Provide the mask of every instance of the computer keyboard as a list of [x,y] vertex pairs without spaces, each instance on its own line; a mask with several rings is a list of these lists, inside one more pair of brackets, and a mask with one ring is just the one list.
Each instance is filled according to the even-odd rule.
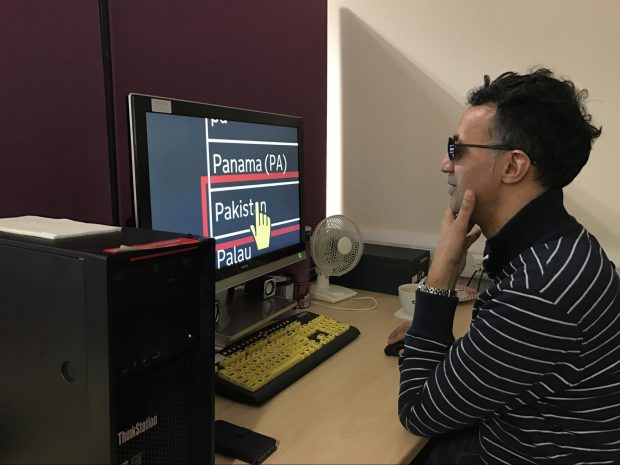
[[325,316],[304,311],[291,317],[284,319],[264,328],[245,338],[228,346],[219,353],[225,357],[216,363],[216,393],[240,402],[257,405],[264,403],[355,339],[360,333],[357,328]]

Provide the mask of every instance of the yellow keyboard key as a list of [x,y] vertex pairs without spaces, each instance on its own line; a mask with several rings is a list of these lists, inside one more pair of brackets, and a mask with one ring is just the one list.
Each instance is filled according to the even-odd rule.
[[[248,338],[233,349],[226,348],[224,352],[228,353],[218,364],[219,368],[216,372],[219,378],[250,392],[256,392],[272,381],[286,374],[289,369],[330,344],[340,335],[348,331],[351,326],[321,315],[315,317],[304,323],[298,320],[281,323],[267,331],[262,331]],[[360,333],[355,329],[355,333],[350,335],[347,343]],[[309,311],[304,313],[312,315]]]

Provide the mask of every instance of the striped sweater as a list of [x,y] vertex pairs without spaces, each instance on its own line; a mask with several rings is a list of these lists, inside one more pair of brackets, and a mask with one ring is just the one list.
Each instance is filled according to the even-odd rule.
[[455,342],[452,335],[452,322],[457,303],[455,299],[418,292],[414,319],[405,339],[405,348],[400,359],[400,390],[398,408],[400,421],[412,434],[434,436],[471,425],[479,425],[481,463],[592,464],[620,463],[620,304],[618,275],[595,238],[564,210],[562,191],[549,191],[534,200],[513,217],[498,234],[486,242],[484,268],[493,281],[491,287],[480,295],[474,305],[473,319],[468,334]]

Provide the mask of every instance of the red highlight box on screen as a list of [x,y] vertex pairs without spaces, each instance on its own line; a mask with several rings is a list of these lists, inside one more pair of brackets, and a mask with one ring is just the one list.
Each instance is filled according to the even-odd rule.
[[[202,219],[202,229],[204,237],[209,237],[208,197],[207,190],[210,185],[216,184],[236,182],[249,182],[290,178],[294,179],[299,177],[299,171],[285,173],[229,175],[211,176],[211,181],[209,184],[209,176],[200,176]],[[247,244],[254,241],[253,235],[249,234],[250,235],[232,240],[216,244],[216,251]],[[271,230],[271,237],[274,237],[291,232],[300,230],[300,224],[285,226],[279,228],[275,228]]]

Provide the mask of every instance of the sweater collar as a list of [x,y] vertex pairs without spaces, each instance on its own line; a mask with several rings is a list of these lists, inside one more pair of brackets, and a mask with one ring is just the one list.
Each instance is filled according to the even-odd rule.
[[563,190],[550,190],[543,193],[526,205],[503,226],[498,233],[487,240],[485,248],[484,268],[491,278],[495,277],[498,273],[525,249],[536,244],[547,242],[558,238],[574,230],[579,229],[579,225],[573,217],[568,214],[563,205]]

